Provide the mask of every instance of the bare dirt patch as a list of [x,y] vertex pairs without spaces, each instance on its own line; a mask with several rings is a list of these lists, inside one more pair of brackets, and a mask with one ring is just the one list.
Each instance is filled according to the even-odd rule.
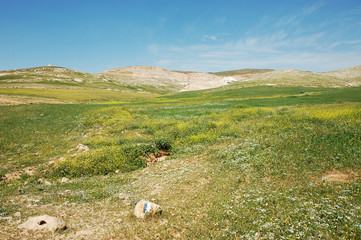
[[46,103],[58,104],[61,103],[68,103],[66,102],[53,99],[41,98],[37,97],[17,96],[4,95],[0,95],[0,105],[14,105],[27,104]]
[[[16,211],[21,212],[21,219],[10,218],[6,220],[0,221],[0,235],[7,239],[141,239],[182,239],[183,234],[192,222],[200,221],[208,206],[208,202],[202,193],[202,189],[206,188],[211,181],[214,173],[204,155],[200,155],[182,159],[169,159],[139,170],[118,176],[129,180],[123,185],[109,185],[108,191],[113,192],[114,196],[100,201],[81,202],[61,201],[57,198],[64,198],[63,193],[69,198],[78,196],[77,191],[72,189],[62,190],[57,190],[47,186],[47,191],[41,194],[25,194],[11,196],[8,200],[14,206],[18,206]],[[62,217],[67,224],[68,229],[58,233],[21,230],[17,227],[29,218],[41,214]],[[145,199],[159,204],[164,211],[161,216],[143,220],[136,219],[133,213],[135,205],[141,199]],[[119,193],[126,193],[126,199],[119,199]],[[49,194],[53,196],[54,202],[46,200]],[[158,233],[167,233],[164,238]],[[173,222],[180,222],[175,227]],[[90,192],[84,192],[85,195]]]
[[321,180],[323,181],[334,182],[339,182],[343,183],[349,181],[351,181],[360,175],[356,173],[349,171],[343,171],[333,170],[327,172],[321,176]]

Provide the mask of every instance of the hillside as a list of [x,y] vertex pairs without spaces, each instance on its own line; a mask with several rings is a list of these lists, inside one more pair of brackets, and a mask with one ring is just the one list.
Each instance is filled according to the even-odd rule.
[[101,82],[101,80],[92,74],[61,67],[44,66],[40,67],[12,70],[0,71],[0,81],[1,87],[32,87],[59,87],[63,86],[72,87],[83,87],[87,85],[85,84],[92,83]]
[[[226,90],[218,89],[184,92],[142,100],[101,104],[78,103],[70,104],[40,104],[9,106],[0,106],[0,236],[5,239],[261,239],[359,239],[361,217],[361,151],[361,102],[360,87],[330,88],[257,86]],[[67,226],[67,230],[51,231],[42,231],[19,229],[29,218],[44,215],[54,216],[63,219]],[[135,206],[143,198],[161,206],[163,213],[143,219],[137,218],[134,213]],[[48,225],[40,221],[38,225]]]
[[124,84],[128,84],[134,86],[143,86],[153,87],[166,92],[199,90],[220,87],[236,80],[234,80],[208,73],[196,72],[191,72],[171,71],[157,67],[141,66],[135,66],[131,67],[127,67],[109,70],[98,74],[106,79],[116,80]]
[[28,104],[35,103],[59,103],[86,102],[118,100],[128,100],[141,99],[158,96],[157,94],[145,92],[141,89],[122,85],[118,82],[103,78],[94,74],[82,72],[62,67],[46,66],[14,70],[0,71],[0,105]]
[[[112,70],[99,74],[90,74],[57,67],[41,67],[1,72],[0,102],[7,106],[0,106],[0,239],[246,239],[358,239],[361,234],[361,161],[361,88],[348,84],[360,82],[360,67],[325,73],[314,73],[295,70],[260,71],[256,70],[239,70],[213,74],[172,71],[150,67],[131,67]],[[54,216],[65,222],[67,230],[43,231],[20,229],[33,216]],[[151,205],[158,204],[163,211],[140,220],[136,215],[136,207],[143,198]],[[217,88],[194,91],[183,91],[186,87],[193,88],[207,79],[216,83],[225,78],[239,80]],[[46,221],[36,221],[36,229],[52,225]],[[148,211],[144,204],[143,213]]]
[[302,71],[293,69],[274,70],[264,69],[246,69],[212,73],[177,71],[171,71],[157,67],[137,66],[113,69],[97,74],[92,74],[61,67],[45,66],[32,68],[14,70],[0,71],[0,104],[9,105],[27,103],[56,103],[89,102],[126,101],[138,99],[153,98],[161,95],[179,92],[201,90],[218,91],[218,89],[237,89],[245,87],[266,86],[293,87],[299,86],[306,87],[321,87],[332,88],[361,86],[361,66],[330,72],[318,73]]
[[266,85],[277,86],[294,86],[317,87],[342,87],[361,86],[361,66],[358,66],[350,68],[331,72],[318,73],[314,72],[303,71],[292,69],[285,69],[273,71],[266,72],[249,76],[242,78],[238,78],[236,83],[231,87],[238,87]]

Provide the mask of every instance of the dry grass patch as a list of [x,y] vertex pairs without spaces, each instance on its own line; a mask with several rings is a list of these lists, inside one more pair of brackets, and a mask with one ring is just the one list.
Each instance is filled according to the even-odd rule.
[[24,96],[4,95],[0,95],[0,106],[13,105],[27,104],[46,103],[56,104],[65,103],[69,103],[69,102],[52,99],[47,98],[33,97]]
[[321,176],[321,181],[323,180],[329,182],[339,182],[343,183],[354,180],[354,179],[359,177],[360,175],[361,174],[351,171],[346,171],[332,170],[327,172]]
[[[204,155],[200,155],[184,159],[171,159],[159,162],[144,169],[129,173],[102,177],[99,181],[107,181],[111,178],[124,178],[128,179],[126,184],[108,186],[107,192],[111,191],[111,196],[99,201],[81,202],[73,202],[60,200],[64,193],[75,196],[81,194],[87,195],[88,191],[68,190],[60,190],[60,184],[44,187],[38,186],[44,189],[41,195],[34,193],[10,196],[7,200],[14,206],[18,207],[17,211],[21,212],[21,218],[14,217],[0,220],[0,235],[7,239],[19,239],[23,238],[36,239],[134,239],[138,237],[142,239],[182,239],[187,233],[190,224],[194,224],[207,220],[207,187],[215,173]],[[47,214],[51,216],[64,217],[67,223],[68,229],[57,233],[24,231],[17,229],[18,225],[30,217],[43,214]],[[134,205],[141,199],[147,199],[160,205],[163,210],[163,215],[139,221],[133,214]],[[125,200],[118,197],[121,192],[128,195],[129,199]],[[73,183],[67,185],[70,190]]]

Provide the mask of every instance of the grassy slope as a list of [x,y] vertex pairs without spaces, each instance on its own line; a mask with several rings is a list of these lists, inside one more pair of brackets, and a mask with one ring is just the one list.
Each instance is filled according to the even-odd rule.
[[0,89],[0,94],[22,96],[43,97],[53,99],[63,100],[68,101],[78,101],[82,102],[97,101],[106,101],[113,100],[117,101],[124,100],[131,100],[152,98],[157,96],[157,94],[122,91],[115,91],[92,89],[12,89]]
[[[223,239],[242,238],[320,238],[356,238],[361,234],[360,221],[360,182],[356,177],[360,175],[361,139],[361,105],[360,88],[331,89],[327,88],[283,87],[261,87],[210,90],[197,92],[185,92],[143,101],[118,104],[83,104],[53,105],[43,104],[0,107],[1,176],[16,172],[22,174],[21,179],[0,183],[0,216],[10,216],[17,211],[22,212],[21,223],[29,216],[43,214],[65,216],[70,228],[59,236],[65,238],[76,238],[77,231],[84,230],[92,231],[92,238],[169,238],[210,238]],[[141,198],[152,199],[165,209],[162,217],[140,221],[132,217],[133,204]],[[166,160],[146,168],[140,161],[149,154],[156,154],[169,147],[171,155]],[[6,237],[23,235],[17,229],[16,220],[0,220],[0,233]],[[340,173],[347,182],[327,182],[325,176]],[[79,142],[89,146],[90,153],[73,151]],[[59,181],[63,175],[73,179],[71,183],[60,185]],[[118,193],[128,193],[130,201],[119,200]],[[54,184],[48,186],[39,182],[38,178],[45,178]],[[35,175],[25,174],[26,167],[34,169]],[[52,236],[44,233],[40,237],[45,239]]]
[[237,75],[254,74],[264,73],[269,72],[274,70],[271,69],[243,69],[239,70],[235,70],[219,72],[212,73],[219,76],[232,76]]
[[[40,78],[35,74],[19,78],[19,72],[5,79],[0,86],[40,86],[51,85],[51,89],[1,89],[0,93],[9,96],[39,97],[78,102],[77,104],[40,104],[13,106],[0,106],[0,178],[19,175],[20,179],[0,182],[0,235],[9,238],[20,238],[26,235],[17,229],[17,220],[24,222],[28,216],[43,214],[64,216],[70,228],[56,236],[62,238],[81,238],[81,231],[95,239],[116,238],[132,239],[136,236],[147,239],[226,239],[289,238],[356,239],[361,235],[360,212],[361,106],[360,87],[332,88],[296,86],[290,87],[256,86],[246,83],[236,83],[224,88],[174,94],[155,98],[156,94],[140,95],[138,89],[125,87],[129,92],[105,91],[109,83],[99,82],[91,76],[80,84],[72,80],[77,73],[70,71],[63,83],[39,79],[30,83],[24,80]],[[160,204],[164,210],[163,216],[140,221],[131,216],[134,205],[141,198],[149,199]],[[164,151],[171,152],[166,160],[145,168],[144,159],[161,155]],[[308,78],[301,74],[297,79],[289,77],[276,80],[303,85]],[[54,238],[51,233],[31,233],[25,237]],[[91,150],[85,153],[75,149],[79,143],[87,145]],[[121,200],[117,197],[119,193],[128,193],[130,200]],[[18,211],[22,213],[21,219],[6,219]],[[339,73],[333,73],[328,78],[329,82],[339,79]],[[70,183],[61,184],[60,180],[64,176],[73,179]],[[46,185],[40,178],[50,181],[53,185]],[[255,85],[268,83],[261,79]],[[118,90],[124,90],[124,86],[114,86]],[[94,102],[105,104],[80,104]],[[323,79],[315,78],[314,83]]]
[[[121,84],[117,81],[98,76],[93,74],[81,72],[61,67],[35,67],[37,68],[20,69],[16,70],[0,71],[0,104],[10,104],[47,102],[51,103],[55,100],[64,102],[75,101],[85,102],[88,101],[100,101],[98,102],[113,100],[117,101],[124,100],[142,99],[157,96],[157,93],[162,92],[162,90],[150,87],[136,87],[125,84]],[[43,99],[48,98],[49,100]]]

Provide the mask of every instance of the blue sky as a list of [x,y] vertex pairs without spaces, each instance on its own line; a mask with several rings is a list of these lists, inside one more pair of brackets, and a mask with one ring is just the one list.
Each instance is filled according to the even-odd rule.
[[316,72],[337,70],[361,64],[361,0],[255,0],[249,1],[235,0],[78,0],[0,0],[0,70],[48,65],[61,66],[83,71],[95,73],[114,68],[137,65],[145,65],[162,67],[171,70],[182,70],[212,72],[248,68],[270,68],[275,69],[292,68]]

